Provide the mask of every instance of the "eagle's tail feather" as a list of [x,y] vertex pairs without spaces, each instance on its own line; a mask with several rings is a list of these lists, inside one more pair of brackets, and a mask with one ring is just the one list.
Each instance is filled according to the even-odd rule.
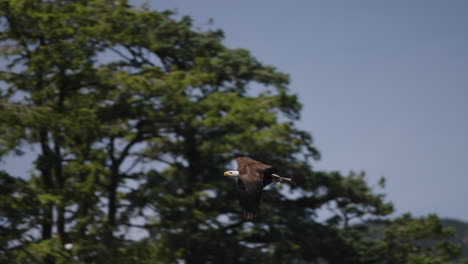
[[275,181],[282,182],[287,182],[291,184],[296,185],[296,183],[290,178],[281,177],[281,176],[274,174],[271,175],[277,180]]

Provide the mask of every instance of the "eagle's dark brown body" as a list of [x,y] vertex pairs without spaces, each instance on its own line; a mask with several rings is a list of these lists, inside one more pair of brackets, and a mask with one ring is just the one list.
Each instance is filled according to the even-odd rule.
[[263,188],[275,180],[293,182],[290,179],[281,177],[275,174],[277,173],[277,169],[273,167],[248,158],[238,157],[236,160],[238,167],[239,177],[237,181],[237,188],[239,192],[239,199],[243,212],[244,219],[250,220],[254,218],[257,211],[258,211],[260,203],[262,191]]

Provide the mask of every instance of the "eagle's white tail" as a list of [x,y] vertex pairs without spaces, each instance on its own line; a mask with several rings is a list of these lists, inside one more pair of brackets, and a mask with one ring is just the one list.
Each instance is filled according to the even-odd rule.
[[275,178],[276,178],[276,181],[281,182],[287,182],[291,184],[295,184],[293,185],[297,184],[290,178],[281,177],[281,176],[274,174],[271,175]]

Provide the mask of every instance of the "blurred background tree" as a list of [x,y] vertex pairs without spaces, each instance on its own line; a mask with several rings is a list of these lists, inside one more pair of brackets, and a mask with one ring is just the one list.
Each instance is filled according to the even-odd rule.
[[[226,48],[222,43],[223,31],[196,31],[189,17],[179,17],[169,11],[160,12],[132,7],[125,1],[37,1],[1,1],[0,15],[2,67],[0,74],[0,157],[13,154],[19,155],[32,148],[38,153],[29,175],[10,175],[4,171],[0,173],[0,261],[7,263],[251,263],[255,261],[262,263],[445,263],[459,256],[460,247],[448,241],[454,231],[443,228],[436,216],[414,219],[409,214],[392,220],[388,217],[393,211],[392,205],[366,183],[364,174],[313,171],[310,163],[320,157],[310,134],[297,128],[301,107],[297,97],[288,91],[289,76],[256,60],[247,50]],[[234,184],[221,176],[226,169],[235,169],[232,161],[237,156],[247,156],[280,168],[281,175],[294,177],[298,186],[272,185],[264,195],[260,214],[254,222],[243,222],[238,206]],[[319,220],[318,213],[328,217]]]

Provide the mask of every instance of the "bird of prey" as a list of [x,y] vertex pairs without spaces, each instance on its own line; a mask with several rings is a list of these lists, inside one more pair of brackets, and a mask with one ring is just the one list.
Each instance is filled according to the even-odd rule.
[[277,175],[277,169],[273,167],[248,158],[240,157],[236,158],[238,168],[237,171],[226,171],[223,176],[234,178],[237,182],[237,187],[239,195],[240,206],[242,207],[243,217],[248,220],[252,220],[255,216],[260,204],[262,189],[272,182],[286,182],[296,184],[289,178],[285,178]]

